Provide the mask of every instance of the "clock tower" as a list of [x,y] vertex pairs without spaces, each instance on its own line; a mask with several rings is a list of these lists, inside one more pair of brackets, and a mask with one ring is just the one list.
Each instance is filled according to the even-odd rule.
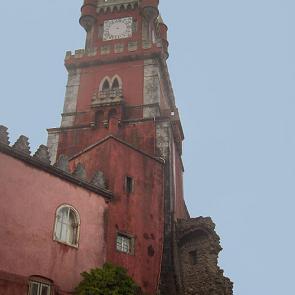
[[[188,287],[183,275],[188,269],[181,261],[196,261],[194,254],[199,245],[196,241],[205,234],[198,235],[203,229],[209,236],[214,227],[203,221],[190,219],[183,197],[183,180],[182,143],[184,136],[166,62],[168,54],[167,27],[160,16],[158,8],[159,0],[85,0],[81,10],[80,24],[86,31],[85,48],[66,53],[65,62],[68,76],[63,113],[60,127],[48,129],[48,144],[52,163],[65,156],[69,159],[71,169],[76,171],[80,169],[88,178],[99,179],[100,184],[113,192],[115,197],[109,206],[109,211],[105,219],[106,223],[105,250],[106,260],[127,268],[129,273],[147,294],[156,294],[161,290],[162,294],[198,294],[196,293],[183,293]],[[181,224],[180,220],[191,221],[187,224]],[[194,277],[188,272],[188,278]]]

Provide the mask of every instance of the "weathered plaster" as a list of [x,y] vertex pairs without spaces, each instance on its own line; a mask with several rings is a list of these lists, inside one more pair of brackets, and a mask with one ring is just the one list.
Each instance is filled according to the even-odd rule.
[[63,111],[64,115],[62,118],[61,127],[68,127],[73,126],[75,116],[72,114],[76,112],[76,110],[78,95],[80,84],[80,72],[81,72],[78,68],[77,70],[73,70],[69,71],[68,80],[68,82],[66,88],[64,107]]
[[156,131],[156,139],[157,137],[156,144],[158,150],[159,150],[161,157],[166,158],[168,157],[169,151],[170,138],[169,137],[169,122],[161,122],[157,124]]
[[55,163],[57,159],[56,160],[58,146],[59,140],[59,132],[55,131],[48,131],[48,137],[47,146],[49,150],[50,160],[53,165]]
[[[58,294],[71,294],[81,279],[80,273],[91,268],[102,266],[105,261],[105,234],[104,217],[108,206],[103,197],[80,186],[74,184],[36,166],[28,164],[27,160],[22,160],[0,152],[0,196],[1,200],[0,215],[0,233],[1,237],[0,250],[0,270],[13,275],[17,274],[26,278],[36,275],[52,280],[55,286],[59,286],[63,292]],[[53,232],[56,209],[63,204],[68,204],[72,206],[78,211],[81,220],[79,244],[78,248],[70,247],[53,240]],[[0,272],[0,294],[27,294],[27,290],[23,291],[22,285],[17,288],[14,293],[2,293],[3,280]],[[6,281],[10,289],[14,288],[14,283]]]
[[[159,64],[155,61],[157,60],[149,59],[144,61],[144,105],[158,103],[160,103],[161,92],[160,87],[160,77]],[[154,113],[151,113],[149,109],[145,110],[144,111],[144,115],[143,113],[144,118],[149,118],[153,117]]]

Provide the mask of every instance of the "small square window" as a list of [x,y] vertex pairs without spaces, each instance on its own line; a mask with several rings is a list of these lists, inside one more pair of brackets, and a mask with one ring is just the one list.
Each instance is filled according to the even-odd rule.
[[133,238],[126,236],[127,235],[118,234],[117,236],[116,245],[116,249],[120,252],[122,252],[128,254],[132,254],[133,252]]
[[126,176],[125,181],[125,191],[129,194],[133,192],[134,188],[134,181],[132,177],[128,176]]

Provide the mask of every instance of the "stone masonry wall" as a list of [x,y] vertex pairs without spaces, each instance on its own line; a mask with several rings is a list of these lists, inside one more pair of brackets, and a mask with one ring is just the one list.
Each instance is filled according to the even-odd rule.
[[224,277],[223,272],[218,265],[218,254],[222,249],[219,243],[220,240],[215,231],[215,226],[210,217],[209,218],[200,217],[192,219],[179,221],[176,226],[177,230],[178,257],[180,273],[178,275],[180,288],[181,290],[180,294],[187,295],[232,295],[233,284],[228,278]]

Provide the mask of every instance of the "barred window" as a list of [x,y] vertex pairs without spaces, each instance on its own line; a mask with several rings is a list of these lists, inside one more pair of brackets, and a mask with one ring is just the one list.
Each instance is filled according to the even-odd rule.
[[63,205],[57,209],[56,214],[55,229],[54,236],[54,240],[73,246],[77,247],[78,245],[79,234],[80,220],[78,212],[72,207],[68,205]]
[[129,254],[133,254],[134,250],[133,248],[134,248],[133,238],[127,236],[122,234],[118,234],[117,236],[116,247],[118,251]]

